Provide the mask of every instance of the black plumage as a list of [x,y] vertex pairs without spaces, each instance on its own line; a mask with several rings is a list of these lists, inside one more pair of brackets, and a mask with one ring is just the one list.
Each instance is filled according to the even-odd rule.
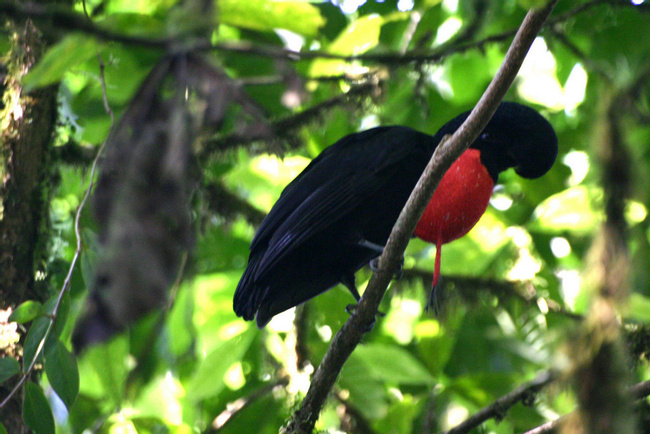
[[[266,325],[274,315],[306,301],[339,283],[343,283],[358,300],[354,272],[379,255],[403,206],[443,136],[454,132],[469,115],[467,111],[446,124],[433,136],[402,126],[379,127],[344,137],[321,153],[286,188],[259,228],[251,244],[248,265],[238,285],[234,298],[234,311],[248,321],[256,318],[258,327]],[[502,103],[489,124],[470,148],[481,150],[481,161],[495,182],[500,172],[512,166],[522,177],[535,178],[547,172],[555,160],[557,152],[557,139],[551,125],[533,109],[514,103]]]

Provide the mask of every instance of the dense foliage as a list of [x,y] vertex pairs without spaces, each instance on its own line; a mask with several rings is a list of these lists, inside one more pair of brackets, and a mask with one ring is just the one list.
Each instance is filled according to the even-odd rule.
[[[38,267],[37,284],[48,288],[49,301],[26,300],[9,319],[26,325],[21,364],[9,355],[0,360],[0,381],[25,373],[37,351],[40,382],[26,382],[23,417],[36,432],[83,432],[184,432],[204,431],[273,433],[283,426],[308,389],[310,375],[323,357],[332,338],[349,316],[344,307],[354,301],[345,287],[336,288],[276,318],[263,330],[234,316],[232,295],[247,261],[248,248],[256,227],[289,181],[321,151],[344,135],[377,125],[406,125],[431,134],[452,117],[473,107],[498,68],[513,35],[533,1],[324,1],[218,0],[216,15],[198,16],[190,2],[163,1],[92,0],[71,2],[75,15],[87,12],[95,26],[84,27],[74,20],[52,19],[56,40],[20,83],[28,91],[59,82],[59,125],[52,146],[52,182],[45,257]],[[527,181],[508,171],[501,176],[489,209],[469,235],[444,247],[442,267],[444,298],[438,317],[425,310],[436,249],[414,238],[406,251],[403,278],[392,283],[380,309],[384,314],[348,360],[317,424],[317,430],[390,433],[435,432],[449,429],[473,413],[552,367],[568,375],[576,369],[581,326],[602,290],[598,275],[611,265],[597,252],[604,222],[612,223],[611,197],[625,201],[623,274],[630,270],[624,285],[630,296],[614,295],[629,353],[629,384],[650,379],[645,328],[650,321],[650,218],[650,189],[644,180],[650,168],[650,37],[650,14],[643,1],[560,1],[531,51],[506,99],[532,105],[552,122],[559,138],[560,152],[555,167],[540,180]],[[90,208],[81,217],[82,250],[68,292],[60,293],[76,248],[74,217],[90,181],[92,157],[107,136],[112,124],[103,99],[119,119],[163,52],[158,41],[176,38],[189,44],[208,26],[213,50],[202,50],[242,87],[271,123],[264,126],[235,98],[221,123],[204,131],[195,144],[192,214],[196,225],[196,240],[183,271],[185,278],[172,289],[173,306],[148,317],[131,330],[73,357],[70,341],[98,260],[97,230]],[[580,398],[567,381],[560,381],[482,425],[481,432],[522,432],[574,411]],[[372,271],[363,268],[356,276],[362,290]],[[282,47],[305,53],[301,58],[281,54]],[[11,37],[2,35],[2,51],[11,51]],[[38,344],[48,332],[42,353]],[[621,157],[611,170],[612,155]]]

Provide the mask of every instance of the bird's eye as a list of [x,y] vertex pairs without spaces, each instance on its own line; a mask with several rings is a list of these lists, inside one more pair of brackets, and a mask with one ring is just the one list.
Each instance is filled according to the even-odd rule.
[[484,132],[480,135],[480,139],[485,140],[489,139],[489,133],[485,132]]

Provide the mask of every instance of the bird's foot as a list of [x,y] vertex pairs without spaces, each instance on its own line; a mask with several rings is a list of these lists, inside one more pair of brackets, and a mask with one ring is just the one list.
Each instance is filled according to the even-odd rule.
[[[394,278],[398,280],[400,280],[403,276],[404,257],[402,256],[398,270],[394,273]],[[372,259],[369,263],[369,268],[374,272],[378,271],[379,269],[379,257]]]
[[[361,327],[361,331],[365,333],[370,332],[373,328],[376,322],[376,319],[369,324]],[[355,312],[358,306],[358,304],[348,304],[345,309],[348,314],[351,315]],[[376,315],[376,317],[378,317],[382,318],[386,316],[386,314],[380,311],[378,311]]]
[[438,283],[432,287],[431,291],[429,295],[426,307],[427,312],[431,311],[434,316],[438,316],[444,303],[444,296],[441,281],[443,279],[439,279]]

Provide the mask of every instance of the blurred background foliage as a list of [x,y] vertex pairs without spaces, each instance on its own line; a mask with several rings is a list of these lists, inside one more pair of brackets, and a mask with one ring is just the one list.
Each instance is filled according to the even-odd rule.
[[[93,347],[78,358],[79,395],[67,406],[47,384],[73,364],[45,372],[42,382],[59,432],[191,432],[274,433],[282,426],[307,389],[310,375],[323,357],[331,339],[348,317],[344,307],[354,301],[345,288],[338,287],[276,318],[262,331],[234,316],[232,295],[247,261],[248,247],[262,216],[270,209],[285,185],[321,151],[345,135],[377,125],[403,124],[431,134],[452,117],[473,107],[501,63],[511,37],[490,38],[518,28],[530,2],[470,0],[331,1],[218,0],[218,26],[212,36],[212,43],[239,42],[347,55],[395,53],[394,57],[345,60],[310,57],[291,63],[272,57],[222,50],[212,55],[231,77],[239,80],[270,118],[288,127],[278,140],[229,141],[242,127],[233,113],[219,131],[197,143],[201,175],[193,207],[197,228],[197,243],[170,311],[158,314],[105,345]],[[380,309],[385,313],[348,361],[317,425],[318,430],[389,433],[444,431],[545,369],[565,363],[567,339],[589,307],[591,294],[584,282],[585,258],[604,216],[604,195],[597,155],[605,96],[628,92],[620,111],[626,146],[632,157],[633,192],[627,205],[632,295],[621,316],[628,330],[642,329],[650,320],[650,234],[648,172],[650,168],[650,37],[650,14],[640,1],[561,1],[531,51],[507,98],[533,106],[551,121],[559,137],[560,151],[555,167],[540,180],[528,181],[504,172],[487,213],[469,235],[444,247],[442,270],[445,300],[439,317],[425,310],[436,248],[414,239],[406,252],[403,278],[392,283]],[[56,182],[49,213],[52,222],[44,283],[54,292],[61,286],[74,251],[73,215],[88,181],[89,154],[106,138],[111,122],[103,106],[96,54],[104,58],[108,102],[119,116],[161,53],[156,48],[102,41],[86,34],[67,31],[23,81],[27,89],[60,81],[60,122],[56,139]],[[182,18],[175,0],[87,0],[85,6],[94,21],[120,33],[152,37],[186,34],[196,22]],[[543,391],[532,404],[514,406],[500,421],[487,421],[478,432],[518,433],[573,411],[577,400],[568,387],[556,385]],[[59,335],[68,348],[71,331],[82,304],[96,254],[91,215],[85,212],[82,260],[73,277],[67,320]],[[650,379],[645,347],[631,356],[635,381]],[[371,273],[365,268],[356,277],[362,291]],[[417,57],[409,62],[398,59],[401,52]],[[315,106],[309,119],[295,115]],[[83,2],[73,1],[74,8],[81,13]]]

